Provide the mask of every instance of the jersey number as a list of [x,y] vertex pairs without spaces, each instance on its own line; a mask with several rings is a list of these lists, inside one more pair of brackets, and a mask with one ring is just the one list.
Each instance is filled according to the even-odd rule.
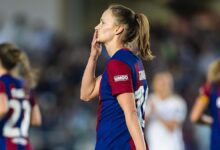
[[[28,136],[28,132],[30,121],[31,107],[29,101],[25,100],[20,103],[18,100],[16,100],[13,99],[9,101],[9,109],[10,107],[13,111],[12,115],[6,123],[3,129],[3,132],[4,136],[13,138],[16,137],[26,137]],[[21,124],[20,128],[18,127],[16,127],[16,123],[18,122],[22,112],[22,109],[24,112],[24,116],[22,120],[21,119]]]
[[144,120],[144,116],[143,115],[145,110],[147,97],[148,97],[148,87],[145,92],[144,90],[144,87],[142,86],[141,85],[137,91],[135,91],[135,96],[137,108],[138,117],[140,122],[142,128],[143,127],[144,129],[145,124]]

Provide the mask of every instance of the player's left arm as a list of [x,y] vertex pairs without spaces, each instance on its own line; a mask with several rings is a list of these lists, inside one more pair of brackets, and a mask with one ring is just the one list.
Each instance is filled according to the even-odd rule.
[[118,102],[124,113],[127,127],[128,127],[129,132],[134,142],[136,149],[141,150],[146,150],[146,145],[144,139],[143,133],[141,128],[137,114],[137,110],[136,107],[134,94],[132,81],[132,77],[131,70],[129,66],[123,62],[119,60],[112,60],[107,64],[107,69],[108,77],[112,92],[112,95],[116,96]]
[[39,106],[38,104],[35,104],[32,110],[31,117],[31,125],[34,126],[40,126],[42,124],[42,120]]
[[37,102],[35,95],[33,94],[33,90],[30,94],[30,102],[32,107],[31,116],[31,120],[30,124],[33,126],[40,126],[42,123],[42,119],[40,110],[39,105]]
[[144,150],[146,149],[146,145],[144,139],[143,133],[138,119],[136,107],[135,102],[134,94],[132,93],[122,93],[124,94],[119,94],[117,97],[117,99],[123,111],[125,116],[126,124],[130,133],[131,136],[135,144],[136,149],[140,150]]
[[0,83],[0,119],[7,113],[9,109],[8,98],[7,93],[6,95],[5,85],[1,80]]
[[9,106],[8,108],[7,95],[4,93],[0,93],[0,118],[1,118],[8,112]]

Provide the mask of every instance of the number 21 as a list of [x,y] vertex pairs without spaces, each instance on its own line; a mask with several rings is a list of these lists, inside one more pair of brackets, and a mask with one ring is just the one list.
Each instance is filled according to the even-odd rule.
[[[21,103],[17,100],[13,99],[9,101],[9,108],[13,109],[13,112],[11,116],[4,126],[3,131],[4,136],[9,137],[18,137],[22,136],[23,137],[27,137],[28,135],[28,130],[30,122],[31,107],[29,101],[25,100],[24,99]],[[16,123],[18,122],[19,118],[22,114],[21,115],[23,109],[24,111],[24,117],[21,122],[21,128],[17,127],[15,127]]]

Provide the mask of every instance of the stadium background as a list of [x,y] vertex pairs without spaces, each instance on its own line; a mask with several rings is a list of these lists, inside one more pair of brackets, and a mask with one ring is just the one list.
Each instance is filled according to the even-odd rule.
[[[31,128],[31,140],[36,150],[92,150],[95,142],[95,127],[96,121],[97,101],[86,103],[79,100],[79,90],[80,82],[87,59],[89,55],[90,43],[95,26],[99,21],[102,11],[110,4],[115,2],[123,4],[139,12],[143,12],[148,16],[151,26],[151,48],[156,57],[152,62],[146,62],[147,77],[150,82],[155,71],[165,68],[170,70],[174,76],[175,82],[175,91],[186,99],[189,113],[198,91],[198,87],[203,83],[208,64],[217,57],[220,57],[220,2],[216,0],[134,0],[120,0],[116,1],[104,0],[0,0],[0,42],[11,41],[15,43],[25,50],[31,59],[32,65],[41,71],[39,78],[39,83],[36,89],[37,97],[43,116],[43,124],[41,128]],[[186,150],[203,150],[198,146],[202,145],[204,150],[209,150],[203,146],[207,146],[209,137],[209,128],[202,125],[196,126],[189,122],[188,116],[185,121],[183,131]],[[103,67],[108,57],[104,50],[98,62],[97,74],[102,73]]]

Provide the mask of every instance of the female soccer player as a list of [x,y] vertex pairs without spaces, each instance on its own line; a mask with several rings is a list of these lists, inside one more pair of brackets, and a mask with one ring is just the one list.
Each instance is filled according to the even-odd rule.
[[[136,13],[127,7],[120,5],[110,5],[103,13],[99,24],[95,27],[95,31],[91,47],[91,51],[89,59],[83,75],[81,89],[81,99],[87,101],[88,101],[99,95],[99,103],[97,125],[97,133],[96,150],[132,150],[130,149],[144,150],[148,149],[144,137],[144,108],[146,99],[148,92],[148,88],[144,68],[140,58],[136,55],[140,55],[144,59],[152,59],[149,41],[149,25],[148,20],[144,14]],[[97,60],[101,52],[100,44],[104,44],[110,57],[103,74],[96,78],[95,75],[95,71]]]
[[[30,143],[28,137],[29,124],[36,125],[41,125],[41,117],[38,105],[35,101],[33,95],[31,91],[32,86],[34,83],[31,77],[30,67],[29,66],[29,62],[24,52],[19,49],[13,45],[8,43],[0,44],[0,150],[31,150]],[[24,76],[24,80],[17,76],[17,72],[21,72]]]
[[[200,89],[200,93],[192,110],[190,118],[192,122],[196,122],[200,120],[204,122],[212,124],[211,125],[211,133],[210,150],[219,150],[220,148],[220,142],[219,144],[220,136],[220,59],[218,59],[211,63],[208,70],[207,79],[208,82],[201,87]],[[203,116],[204,110],[206,110],[206,108],[208,108],[211,114],[212,119]]]

